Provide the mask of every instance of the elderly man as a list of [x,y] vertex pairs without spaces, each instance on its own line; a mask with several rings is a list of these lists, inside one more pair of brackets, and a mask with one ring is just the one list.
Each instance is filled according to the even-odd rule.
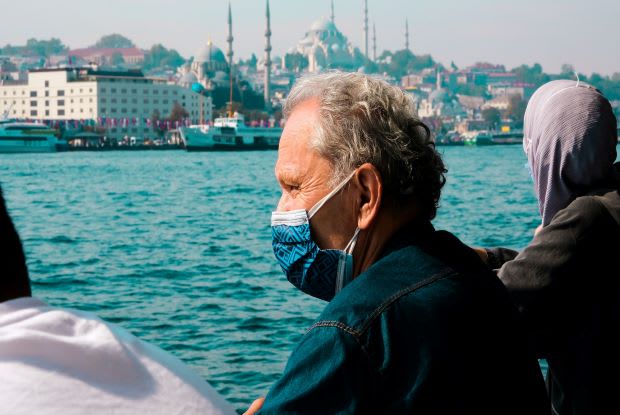
[[[437,208],[446,169],[431,140],[428,128],[416,118],[414,104],[401,90],[365,75],[334,72],[300,79],[289,95],[284,112],[288,119],[282,136],[275,172],[283,193],[272,219],[273,248],[277,258],[289,281],[303,292],[330,302],[295,349],[280,380],[273,385],[262,406],[261,414],[401,413],[430,414],[532,414],[545,413],[548,407],[540,369],[527,350],[511,303],[501,283],[487,270],[475,253],[449,233],[435,230],[431,224]],[[262,404],[259,399],[248,412],[253,414]]]
[[213,388],[175,357],[152,345],[138,339],[119,327],[105,322],[90,313],[50,306],[38,299],[32,297],[27,267],[21,242],[7,211],[0,187],[0,391],[1,413],[14,415],[47,414],[77,415],[88,414],[193,414],[232,415],[236,412]]

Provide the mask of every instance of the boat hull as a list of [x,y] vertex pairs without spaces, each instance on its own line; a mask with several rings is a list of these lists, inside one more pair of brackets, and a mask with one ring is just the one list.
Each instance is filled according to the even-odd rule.
[[262,129],[254,131],[250,128],[236,134],[223,134],[215,132],[214,130],[206,131],[196,128],[187,127],[179,129],[180,134],[185,147],[188,152],[221,151],[245,151],[278,150],[281,129],[273,129],[269,131]]

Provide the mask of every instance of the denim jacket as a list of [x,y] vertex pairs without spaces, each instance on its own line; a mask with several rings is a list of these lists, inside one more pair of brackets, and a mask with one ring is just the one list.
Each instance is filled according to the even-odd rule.
[[449,233],[436,231],[427,223],[405,228],[393,238],[379,260],[342,290],[328,305],[292,353],[282,377],[273,386],[266,398],[261,414],[355,414],[359,413],[472,414],[545,414],[548,408],[543,381],[537,362],[526,348],[516,313],[501,282],[483,266],[475,254]]

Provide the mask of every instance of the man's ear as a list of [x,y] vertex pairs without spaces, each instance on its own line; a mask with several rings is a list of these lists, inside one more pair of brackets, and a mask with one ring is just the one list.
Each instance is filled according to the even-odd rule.
[[359,189],[360,193],[358,216],[358,227],[363,230],[368,229],[377,220],[382,201],[383,191],[383,185],[380,173],[376,167],[369,163],[365,163],[357,169],[355,176],[355,182]]

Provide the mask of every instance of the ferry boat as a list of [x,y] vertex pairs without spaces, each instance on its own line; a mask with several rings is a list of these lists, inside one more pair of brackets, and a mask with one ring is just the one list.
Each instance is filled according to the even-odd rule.
[[187,151],[215,151],[238,150],[262,150],[277,149],[282,132],[282,128],[274,127],[251,127],[246,125],[243,115],[235,113],[232,117],[227,117],[217,118],[212,126],[202,125],[195,125],[179,128],[179,132],[184,145]]
[[465,139],[465,145],[486,145],[509,144],[521,144],[523,141],[523,131],[519,130],[507,132],[489,131],[481,131],[477,134],[469,137]]
[[0,121],[0,153],[35,153],[56,152],[59,142],[55,135],[56,131],[43,124],[30,122],[21,122],[5,119]]

